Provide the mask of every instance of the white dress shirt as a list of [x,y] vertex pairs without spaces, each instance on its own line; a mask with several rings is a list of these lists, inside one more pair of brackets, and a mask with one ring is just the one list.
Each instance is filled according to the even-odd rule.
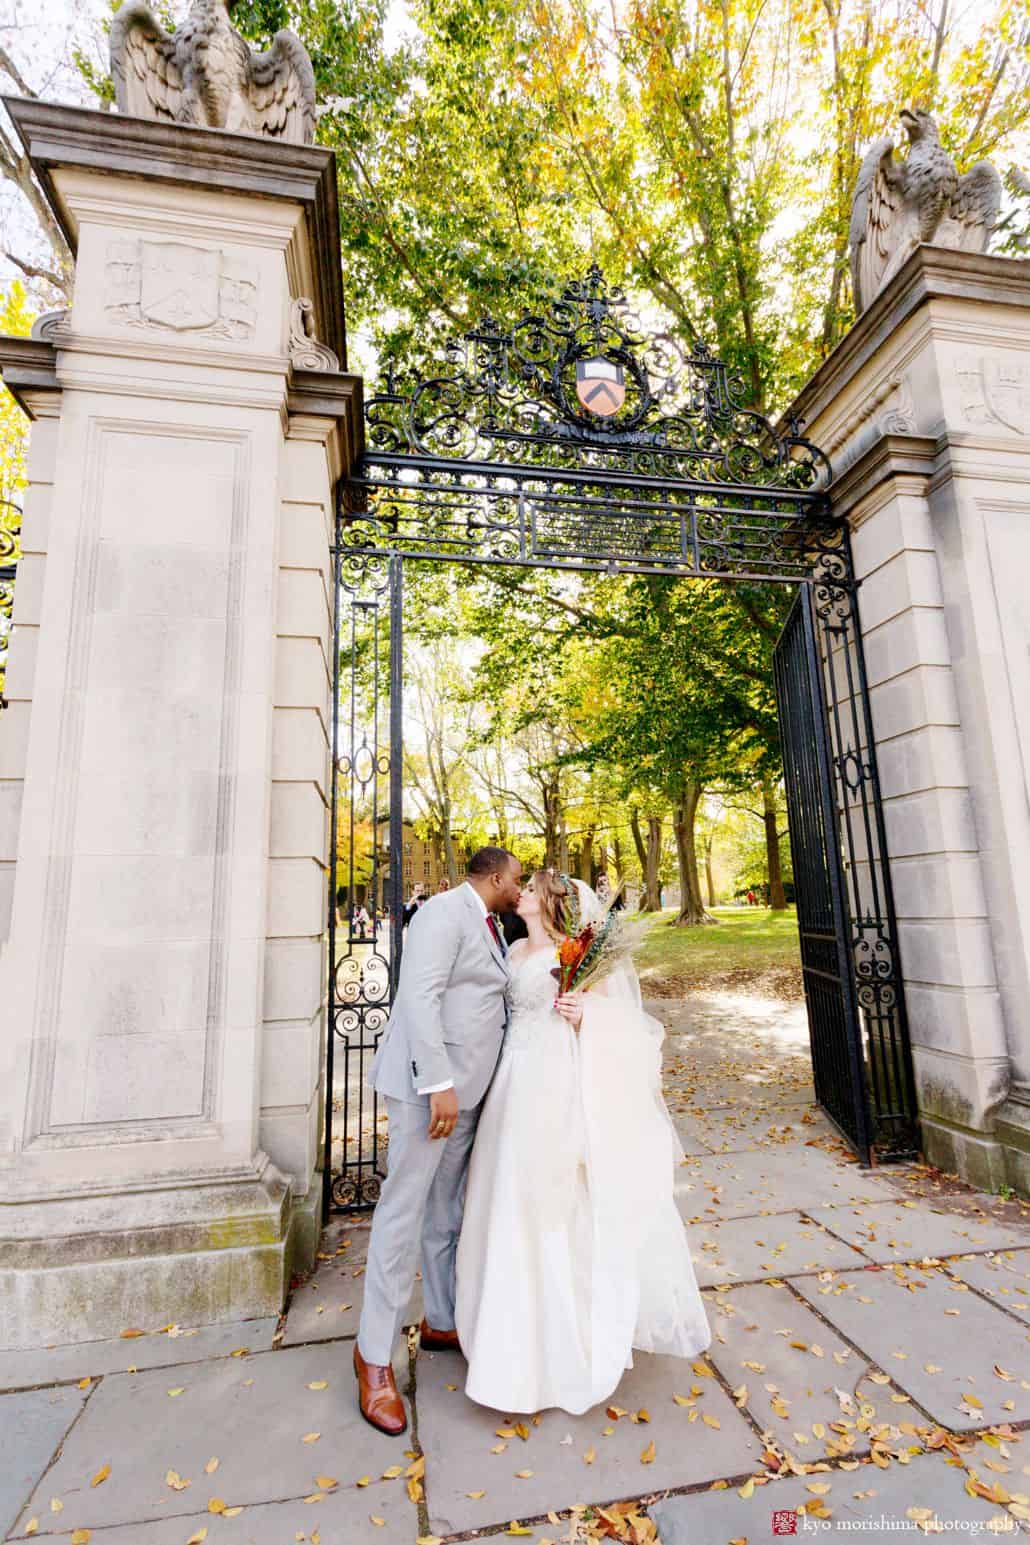
[[[478,906],[482,913],[485,926],[489,927],[489,911],[478,890],[467,881],[464,883],[472,893]],[[421,1087],[416,1090],[419,1095],[431,1095],[438,1092],[443,1092],[454,1087],[453,1080],[448,1080],[433,1086]]]

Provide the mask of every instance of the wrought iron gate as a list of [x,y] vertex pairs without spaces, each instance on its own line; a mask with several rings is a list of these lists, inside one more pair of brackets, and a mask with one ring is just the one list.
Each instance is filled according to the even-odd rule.
[[855,590],[848,557],[848,583],[816,579],[799,591],[776,647],[774,661],[803,973],[817,1100],[864,1161],[910,1155],[916,1147],[914,1082],[897,948],[897,932]]
[[743,406],[741,381],[700,344],[688,353],[669,335],[649,335],[596,267],[548,307],[505,328],[490,318],[448,346],[438,374],[390,376],[365,407],[366,454],[340,491],[335,548],[336,626],[330,997],[325,1167],[326,1209],[373,1206],[384,1170],[380,1111],[364,1080],[386,1020],[400,962],[403,896],[402,592],[404,559],[793,584],[801,591],[776,656],[811,1034],[819,1100],[864,1160],[916,1151],[915,1106],[892,900],[848,534],[828,505],[829,462],[794,423],[779,427]]

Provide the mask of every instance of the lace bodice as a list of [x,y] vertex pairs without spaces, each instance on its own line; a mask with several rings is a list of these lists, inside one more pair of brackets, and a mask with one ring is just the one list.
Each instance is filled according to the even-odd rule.
[[556,979],[550,974],[556,963],[554,951],[542,949],[521,959],[517,956],[511,961],[511,1021],[510,1032],[514,1037],[527,1027],[527,1021],[549,1015],[557,989]]

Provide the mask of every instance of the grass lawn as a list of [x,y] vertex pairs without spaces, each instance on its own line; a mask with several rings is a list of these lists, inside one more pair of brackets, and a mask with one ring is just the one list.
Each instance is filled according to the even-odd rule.
[[743,906],[714,908],[715,923],[697,927],[671,927],[675,912],[669,909],[657,915],[635,958],[645,996],[679,997],[692,991],[744,991],[793,1000],[803,996],[795,908],[775,914],[767,909]]

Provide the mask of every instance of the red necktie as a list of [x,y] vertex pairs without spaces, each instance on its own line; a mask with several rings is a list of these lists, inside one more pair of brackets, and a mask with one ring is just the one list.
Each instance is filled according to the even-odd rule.
[[504,948],[496,921],[493,915],[489,913],[487,915],[487,924],[499,949],[504,953]]

